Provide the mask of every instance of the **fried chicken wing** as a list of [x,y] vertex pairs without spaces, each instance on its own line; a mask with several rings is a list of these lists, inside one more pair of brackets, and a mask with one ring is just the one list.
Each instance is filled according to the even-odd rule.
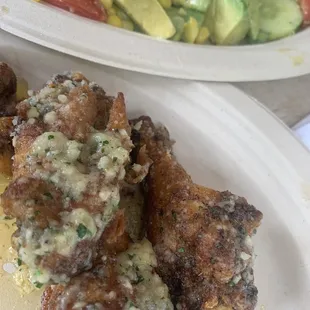
[[235,310],[254,310],[257,299],[257,289],[253,283],[252,257],[253,253],[251,237],[259,225],[262,218],[262,213],[249,204],[244,198],[234,195],[227,191],[221,192],[195,184],[190,177],[172,154],[172,145],[166,130],[157,130],[149,117],[142,117],[133,122],[134,126],[140,122],[138,133],[140,147],[146,145],[147,153],[153,161],[145,186],[145,190],[147,197],[147,235],[154,247],[158,261],[158,272],[168,286],[177,309],[196,310],[200,309]]
[[[104,247],[121,246],[112,241],[124,233],[124,219],[118,223],[102,241],[105,230],[117,215],[119,207],[120,192],[126,172],[125,167],[130,163],[130,153],[133,146],[130,137],[130,128],[127,118],[123,94],[118,94],[111,104],[111,98],[107,99],[103,90],[97,85],[88,81],[81,73],[69,73],[62,75],[56,75],[38,92],[29,98],[18,104],[17,108],[20,124],[16,127],[14,140],[15,150],[13,169],[13,179],[1,198],[3,209],[6,214],[16,218],[18,228],[14,236],[13,243],[21,261],[29,267],[31,275],[31,281],[36,284],[68,282],[71,277],[91,268]],[[98,124],[96,120],[99,113],[104,119]],[[96,129],[97,124],[101,130]]]
[[104,256],[102,260],[95,268],[90,271],[85,272],[74,278],[65,286],[61,285],[51,286],[46,289],[42,297],[41,304],[43,310],[103,309],[120,310],[129,310],[133,309],[150,310],[172,310],[173,306],[170,300],[167,287],[155,272],[156,262],[155,254],[149,241],[145,239],[138,243],[131,244],[128,250],[115,256]]

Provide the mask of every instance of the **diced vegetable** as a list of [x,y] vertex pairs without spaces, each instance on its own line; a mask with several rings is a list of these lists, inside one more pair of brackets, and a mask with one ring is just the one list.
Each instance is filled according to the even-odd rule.
[[100,21],[106,21],[107,15],[103,7],[99,6],[95,0],[45,0],[45,2],[74,13],[81,16]]
[[116,15],[110,15],[109,17],[108,15],[107,24],[120,28],[124,27],[123,26],[123,23],[121,19]]
[[126,11],[126,12],[138,25],[143,31],[151,36],[159,38],[167,39],[172,37],[175,33],[175,28],[173,24],[164,10],[157,0],[116,0],[115,2]]
[[[296,1],[297,0],[260,0],[260,6],[255,8],[259,10],[259,13],[252,13],[249,18],[256,18],[255,22],[252,22],[251,25],[250,38],[255,42],[261,42],[261,43],[278,39],[294,34],[303,22],[303,17],[301,9]],[[255,0],[252,0],[248,3],[251,4],[251,1],[255,2]]]
[[310,23],[310,0],[299,0],[301,8],[303,12],[303,24],[305,25],[309,25]]
[[199,31],[198,35],[195,40],[195,43],[198,44],[202,44],[206,43],[206,42],[208,39],[210,34],[208,28],[204,27],[201,27]]
[[204,13],[206,12],[211,1],[212,0],[172,0],[173,5],[182,6],[186,8],[190,8]]
[[190,43],[194,43],[199,33],[199,28],[198,23],[196,19],[192,17],[190,17],[188,22],[185,24],[182,38],[184,41],[185,42]]
[[245,37],[250,29],[250,25],[248,17],[246,3],[242,0],[212,0],[207,12],[206,16],[205,25],[210,31],[211,39],[215,44],[220,45],[234,45],[240,43]]

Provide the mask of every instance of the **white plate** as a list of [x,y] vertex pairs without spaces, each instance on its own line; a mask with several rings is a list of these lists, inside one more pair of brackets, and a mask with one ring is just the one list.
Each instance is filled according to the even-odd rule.
[[[259,291],[258,310],[309,310],[310,301],[310,157],[308,152],[296,139],[289,129],[260,105],[238,90],[228,84],[209,84],[194,82],[171,80],[152,76],[147,79],[142,75],[104,67],[45,49],[24,41],[0,31],[0,58],[13,66],[17,73],[27,78],[31,85],[37,88],[54,73],[70,69],[78,69],[84,72],[89,78],[98,81],[111,95],[122,90],[125,95],[130,116],[135,116],[146,113],[167,126],[176,142],[175,149],[178,158],[197,182],[222,190],[227,189],[244,196],[264,213],[264,220],[254,240],[256,254],[255,271],[256,281]],[[7,275],[0,278],[0,309],[33,310],[39,299],[35,295],[20,300]]]
[[31,41],[50,48],[72,55],[98,63],[124,69],[158,75],[178,78],[211,81],[251,81],[280,79],[302,75],[310,73],[310,28],[296,35],[286,39],[263,45],[232,47],[200,46],[155,39],[147,36],[119,29],[97,22],[91,21],[57,9],[29,0],[0,0],[0,28]]

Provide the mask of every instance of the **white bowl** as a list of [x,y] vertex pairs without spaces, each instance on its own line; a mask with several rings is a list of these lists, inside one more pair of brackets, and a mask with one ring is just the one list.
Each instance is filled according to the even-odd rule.
[[141,34],[127,31],[89,20],[61,10],[30,0],[0,0],[0,28],[26,39],[44,46],[78,57],[109,66],[157,75],[186,79],[213,81],[249,81],[281,79],[310,73],[310,28],[288,38],[263,45],[253,45],[232,47],[200,46],[155,39]]
[[[227,189],[245,197],[264,213],[263,223],[254,239],[256,255],[255,276],[259,292],[258,310],[309,310],[310,300],[310,157],[308,152],[296,139],[290,130],[262,106],[232,86],[225,84],[211,84],[173,80],[157,77],[150,77],[146,80],[144,75],[108,68],[48,50],[17,38],[0,31],[0,59],[12,65],[18,74],[23,75],[34,88],[39,88],[52,74],[70,69],[80,69],[85,75],[101,84],[111,95],[122,90],[125,95],[130,116],[148,114],[155,120],[165,124],[176,141],[175,150],[177,157],[197,182],[221,190]],[[7,274],[0,278],[0,309],[14,309],[33,310],[39,301],[39,296],[35,294],[21,299]]]

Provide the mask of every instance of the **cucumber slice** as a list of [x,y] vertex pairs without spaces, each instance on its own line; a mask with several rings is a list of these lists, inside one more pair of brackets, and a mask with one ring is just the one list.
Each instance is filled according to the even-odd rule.
[[172,0],[173,5],[179,6],[183,6],[184,8],[188,8],[196,10],[204,13],[207,11],[208,7],[210,4],[211,0]]
[[248,16],[246,3],[242,0],[212,0],[207,12],[205,22],[205,26],[210,30],[211,39],[215,44],[220,45],[234,45],[240,43],[244,39],[248,32],[250,28],[250,24]]
[[137,24],[145,33],[153,37],[161,38],[166,39],[171,38],[175,33],[175,28],[173,24],[168,16],[162,7],[157,0],[115,0],[116,4],[122,8]]
[[[255,21],[251,23],[251,30],[249,34],[251,39],[256,42],[261,43],[278,39],[289,36],[295,33],[302,23],[303,19],[302,12],[296,0],[259,0],[260,4],[259,6],[252,10],[252,14],[250,13],[250,18]],[[258,0],[250,0],[249,7],[251,7],[252,3]],[[258,10],[255,12],[253,11]]]

